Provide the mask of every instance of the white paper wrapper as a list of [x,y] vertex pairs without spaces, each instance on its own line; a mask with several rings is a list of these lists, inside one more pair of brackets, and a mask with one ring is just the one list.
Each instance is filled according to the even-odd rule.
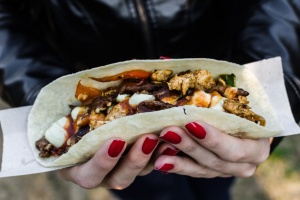
[[[16,108],[0,111],[0,119],[3,135],[3,152],[1,169],[0,173],[0,177],[17,176],[52,171],[60,168],[47,168],[40,165],[35,159],[30,148],[27,137],[27,119],[31,106],[26,107]],[[300,128],[295,122],[291,111],[284,83],[282,66],[280,57],[274,58],[248,64],[244,66],[249,68],[257,77],[266,91],[270,101],[281,123],[283,130],[278,136],[283,136],[294,135],[300,133]]]
[[269,100],[283,128],[283,132],[276,137],[283,136],[294,135],[300,133],[300,129],[298,125],[295,121],[292,113],[287,95],[285,86],[284,82],[284,78],[281,59],[280,57],[275,57],[277,58],[268,59],[257,62],[246,64],[245,66],[253,72],[264,88],[269,98]]

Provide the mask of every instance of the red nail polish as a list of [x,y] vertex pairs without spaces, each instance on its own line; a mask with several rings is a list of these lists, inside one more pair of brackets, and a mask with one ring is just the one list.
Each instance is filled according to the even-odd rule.
[[124,147],[125,143],[125,141],[121,140],[114,140],[111,144],[108,150],[108,152],[109,156],[113,157],[117,157],[120,154]]
[[162,155],[168,155],[172,156],[176,155],[179,151],[178,149],[174,149],[167,147],[162,153]]
[[160,59],[172,59],[170,57],[166,56],[160,56]]
[[174,165],[173,164],[169,164],[167,163],[165,164],[159,168],[157,168],[155,169],[161,171],[166,172],[173,169],[174,167]]
[[172,131],[169,131],[167,132],[161,136],[159,137],[161,138],[165,141],[173,144],[179,144],[181,141],[181,137],[176,133]]
[[151,153],[156,146],[158,142],[158,139],[152,139],[147,137],[144,142],[142,148],[143,153],[148,155],[149,154]]
[[193,122],[186,124],[185,126],[188,131],[197,138],[200,139],[204,139],[206,135],[206,131],[205,130],[202,126],[197,123]]

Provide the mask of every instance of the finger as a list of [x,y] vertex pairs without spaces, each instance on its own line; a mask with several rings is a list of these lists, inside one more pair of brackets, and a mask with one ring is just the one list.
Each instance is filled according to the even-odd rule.
[[210,164],[211,163],[202,164],[197,162],[193,159],[189,157],[185,156],[160,156],[155,163],[155,169],[164,172],[170,172],[188,176],[200,178],[200,177],[205,178],[222,177],[226,177],[233,176],[246,178],[251,176],[255,173],[256,169],[256,165],[254,165],[243,163],[229,163],[225,166],[217,165],[216,170],[210,166],[214,166],[214,163]]
[[266,139],[243,139],[236,137],[231,136],[222,132],[215,128],[203,122],[193,122],[186,125],[188,131],[196,140],[200,144],[213,152],[223,159],[228,161],[235,162],[245,162],[256,164],[258,164],[264,161],[269,157],[270,145],[269,139],[265,138]]
[[192,159],[188,157],[184,156],[180,157],[181,156],[160,156],[155,163],[155,169],[164,173],[176,173],[182,175],[186,175],[197,178],[211,178],[226,175],[221,173],[205,167],[201,165],[200,165]]
[[158,136],[154,134],[145,134],[138,139],[134,144],[126,155],[118,164],[116,167],[109,175],[105,180],[104,183],[108,188],[119,189],[123,189],[129,186],[134,180],[142,171],[147,165],[150,159],[152,154],[158,143]]
[[256,165],[249,163],[237,163],[224,160],[217,155],[213,152],[206,148],[202,146],[194,139],[187,134],[186,131],[178,127],[168,127],[161,132],[160,136],[164,141],[172,143],[172,145],[189,156],[200,165],[213,170],[219,172],[223,174],[234,175],[240,177],[248,177],[254,173],[256,169]]
[[92,188],[96,187],[101,183],[104,178],[113,168],[117,163],[121,156],[122,152],[124,152],[126,144],[124,140],[116,138],[112,138],[106,142],[101,146],[93,157],[87,162],[81,165],[73,167],[60,170],[60,172],[63,178],[69,181],[71,181],[84,188]]

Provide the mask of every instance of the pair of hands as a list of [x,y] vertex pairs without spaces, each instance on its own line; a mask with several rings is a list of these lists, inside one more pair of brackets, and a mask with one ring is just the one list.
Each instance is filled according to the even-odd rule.
[[[175,173],[188,176],[200,178],[227,177],[233,176],[242,177],[248,177],[253,175],[258,165],[267,159],[269,155],[270,147],[269,139],[260,139],[256,140],[248,139],[241,139],[226,134],[203,122],[193,122],[186,125],[186,130],[175,126],[166,128],[158,136],[154,134],[146,134],[141,136],[132,146],[125,156],[121,156],[126,147],[125,141],[120,138],[110,138],[104,145],[99,148],[94,157],[84,164],[60,170],[60,172],[63,178],[76,184],[84,188],[94,188],[99,186],[111,189],[123,189],[129,186],[137,176],[141,176],[146,175],[154,169],[167,173]],[[159,143],[159,136],[163,142]]]

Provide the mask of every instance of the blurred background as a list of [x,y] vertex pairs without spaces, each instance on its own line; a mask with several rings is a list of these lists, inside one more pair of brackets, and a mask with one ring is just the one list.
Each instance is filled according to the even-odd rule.
[[[232,190],[233,200],[300,200],[300,144],[300,135],[296,135],[287,137],[286,137],[275,150],[267,161],[259,166],[254,176],[250,178],[241,179],[237,179],[235,184]],[[0,178],[0,200],[60,200],[64,199],[81,200],[116,200],[106,189],[100,188],[89,190],[83,189],[74,184],[62,180],[56,172],[49,172],[51,173],[46,173],[16,177],[4,178]],[[10,107],[7,104],[0,99],[0,109],[5,109]],[[2,134],[0,134],[0,153],[2,148]],[[1,160],[2,153],[1,152],[0,159]]]

